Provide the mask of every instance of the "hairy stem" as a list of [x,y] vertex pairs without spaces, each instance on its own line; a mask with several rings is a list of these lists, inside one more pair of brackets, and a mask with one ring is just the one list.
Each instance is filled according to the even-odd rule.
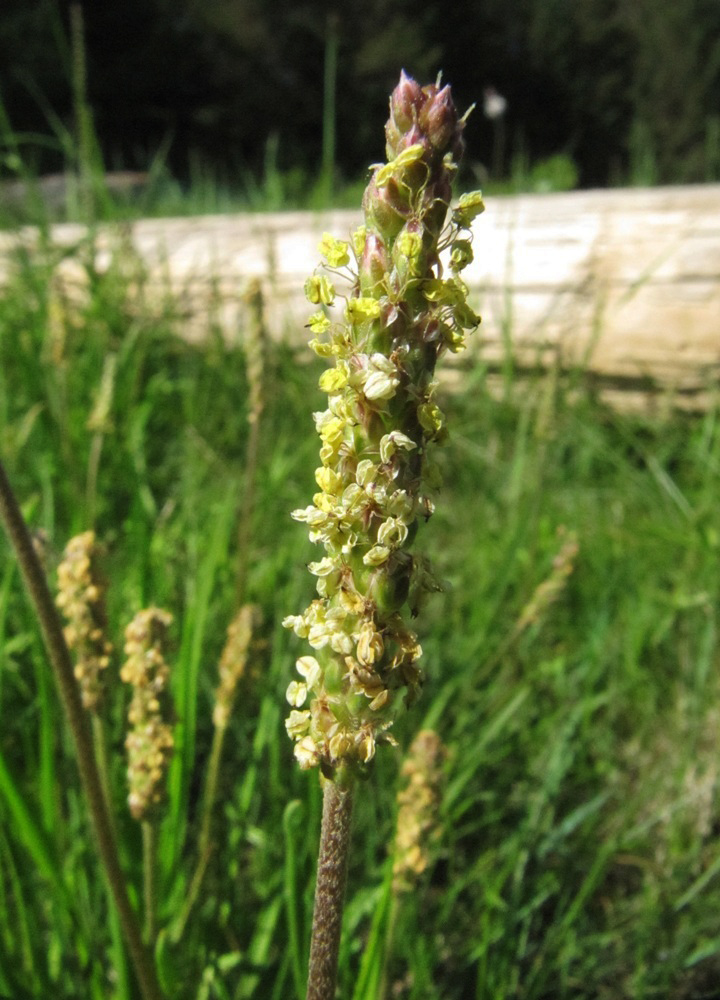
[[308,980],[307,1000],[334,1000],[344,901],[353,804],[353,785],[325,780],[323,794],[323,813],[314,909]]
[[163,996],[152,964],[143,944],[136,914],[131,906],[121,868],[116,844],[94,753],[90,727],[82,706],[71,659],[64,637],[61,623],[42,568],[34,549],[30,535],[3,466],[0,461],[0,517],[17,558],[25,584],[35,609],[64,710],[70,727],[82,784],[101,861],[105,871],[117,909],[122,929],[136,973],[143,1000],[162,1000]]

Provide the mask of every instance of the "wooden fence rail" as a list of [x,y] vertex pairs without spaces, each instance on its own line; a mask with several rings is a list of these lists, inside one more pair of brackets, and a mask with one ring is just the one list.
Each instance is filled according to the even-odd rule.
[[[488,198],[486,212],[475,221],[475,261],[464,273],[474,306],[483,314],[483,323],[472,344],[492,364],[499,364],[508,350],[519,367],[584,364],[595,376],[618,389],[654,388],[673,391],[682,405],[699,405],[720,381],[720,184],[690,187],[612,190]],[[361,222],[358,212],[297,213],[147,220],[126,224],[125,238],[143,263],[150,288],[177,295],[186,309],[188,336],[201,336],[206,329],[209,303],[226,331],[242,330],[242,296],[250,279],[259,279],[264,290],[271,333],[302,343],[307,333],[304,327],[309,309],[303,297],[303,283],[318,261],[317,243],[323,230],[344,237]],[[25,230],[0,236],[0,278],[12,266],[10,250],[19,243],[36,247],[38,234]],[[95,238],[98,265],[107,260],[118,240],[118,227],[101,227]],[[68,246],[81,239],[85,230],[73,224],[53,228],[53,241]]]

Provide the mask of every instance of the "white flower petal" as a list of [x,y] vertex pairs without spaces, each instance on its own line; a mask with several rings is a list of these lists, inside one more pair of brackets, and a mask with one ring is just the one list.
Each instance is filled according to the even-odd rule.
[[366,398],[370,400],[380,400],[392,398],[400,381],[382,372],[376,372],[369,375],[363,386],[363,392]]
[[285,722],[286,730],[291,737],[295,738],[306,733],[309,727],[311,715],[310,711],[298,711],[293,709]]
[[390,553],[390,549],[383,545],[374,545],[363,557],[363,563],[368,566],[375,566],[383,564],[389,557]]
[[296,668],[298,673],[305,678],[308,689],[314,689],[321,675],[321,668],[316,658],[310,655],[306,655],[299,658],[296,662]]
[[286,699],[290,705],[296,708],[300,708],[306,701],[308,691],[305,684],[295,681],[291,681],[286,692]]

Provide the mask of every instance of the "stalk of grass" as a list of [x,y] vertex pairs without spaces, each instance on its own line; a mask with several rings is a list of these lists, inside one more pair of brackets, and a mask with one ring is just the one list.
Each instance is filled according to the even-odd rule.
[[110,353],[105,357],[100,384],[93,410],[88,420],[88,430],[93,432],[89,452],[85,494],[86,501],[87,521],[92,526],[96,518],[98,477],[103,446],[107,435],[111,429],[109,418],[112,402],[118,360],[116,353]]
[[146,943],[154,952],[156,944],[156,870],[157,866],[156,833],[160,814],[166,800],[166,781],[168,766],[174,749],[172,696],[169,687],[170,669],[165,660],[166,635],[173,618],[168,612],[156,607],[140,610],[125,629],[125,660],[119,677],[131,687],[132,696],[128,712],[129,728],[125,742],[127,753],[128,804],[132,817],[140,823],[143,849],[143,889],[145,912],[144,930]]
[[[172,929],[172,941],[181,940],[192,912],[197,903],[205,876],[213,851],[211,832],[212,810],[204,808],[196,853],[197,859],[194,871],[189,883],[185,899],[179,916]],[[207,787],[215,798],[219,774],[223,737],[214,735],[206,776]]]
[[209,760],[207,764],[197,849],[197,862],[180,916],[173,929],[173,938],[179,941],[198,897],[209,861],[213,851],[212,828],[217,797],[224,742],[239,683],[246,670],[250,644],[258,617],[258,608],[253,605],[243,605],[228,628],[227,640],[222,653],[219,666],[220,682],[216,690],[213,714],[213,738]]
[[118,834],[113,805],[113,801],[110,777],[110,765],[107,750],[107,738],[103,718],[96,712],[92,712],[91,721],[93,745],[100,779],[107,806],[108,814],[116,841],[118,843]]
[[329,11],[326,19],[323,87],[323,116],[321,169],[319,185],[321,204],[330,208],[333,202],[336,147],[336,99],[339,34],[339,14],[335,11]]
[[36,822],[26,803],[21,791],[4,758],[0,753],[0,791],[5,807],[12,817],[14,830],[41,874],[51,882],[54,888],[60,895],[64,902],[68,902],[61,874],[46,834]]
[[58,590],[56,604],[62,611],[68,623],[64,631],[66,643],[76,656],[74,673],[79,685],[82,703],[90,717],[95,759],[116,843],[118,839],[113,807],[105,729],[100,711],[106,692],[105,677],[113,647],[108,639],[105,603],[106,585],[99,568],[99,552],[94,532],[89,531],[73,537],[66,546],[63,559],[58,568]]
[[41,979],[37,972],[33,958],[32,935],[30,928],[31,922],[21,879],[9,845],[4,835],[0,833],[0,859],[3,869],[7,872],[13,897],[13,910],[15,917],[13,928],[13,935],[14,939],[11,943],[11,948],[29,980],[33,989],[39,991],[42,987]]
[[71,51],[72,55],[72,88],[74,103],[75,125],[79,174],[79,201],[82,217],[89,219],[93,216],[92,202],[93,166],[93,132],[91,112],[87,102],[87,80],[83,15],[79,3],[73,3],[70,8]]
[[35,609],[73,739],[78,767],[100,856],[118,912],[144,1000],[161,1000],[162,996],[150,958],[143,944],[136,915],[130,904],[94,753],[91,734],[83,710],[73,672],[73,667],[60,622],[44,574],[2,463],[0,463],[0,518],[17,557],[24,582]]
[[[247,951],[247,957],[251,966],[260,969],[266,964],[273,945],[273,938],[282,913],[282,897],[277,895],[258,911],[253,920],[253,932]],[[253,1000],[258,994],[260,979],[258,972],[251,972],[240,977],[236,995],[241,1000]],[[232,956],[237,962],[242,956]]]
[[88,101],[87,82],[87,69],[84,20],[80,3],[73,3],[70,8],[71,76],[75,131],[73,149],[77,166],[78,186],[78,206],[81,219],[93,223],[101,213],[110,214],[112,209],[105,181],[105,173],[100,147],[94,126],[92,110]]
[[302,958],[302,951],[298,912],[296,907],[298,876],[298,870],[295,843],[293,835],[303,817],[302,804],[296,799],[287,804],[283,816],[283,826],[285,837],[284,894],[293,980],[297,998],[303,997],[305,992],[305,970]]
[[[211,533],[200,552],[197,548],[190,553],[189,571],[185,583],[187,598],[187,612],[184,618],[180,653],[174,673],[175,679],[174,693],[179,722],[176,728],[176,750],[168,776],[169,820],[162,832],[161,863],[166,874],[172,870],[181,853],[187,832],[190,787],[196,755],[198,703],[198,691],[210,603],[219,570],[226,553],[235,515],[235,488],[226,491],[214,507]],[[199,545],[199,538],[192,542]]]
[[51,685],[48,681],[47,672],[38,667],[36,673],[40,714],[39,755],[39,788],[43,825],[46,830],[51,830],[57,821],[57,774],[55,764],[54,736],[57,723],[55,716],[55,705],[51,696]]
[[245,482],[238,522],[238,564],[236,588],[236,602],[238,609],[245,601],[248,571],[250,563],[259,451],[262,413],[264,408],[264,379],[265,357],[268,332],[265,320],[263,295],[260,283],[253,280],[246,290],[244,297],[248,312],[244,340],[244,345],[249,395],[247,418],[248,422],[248,437],[245,461]]
[[109,952],[111,956],[112,967],[117,983],[117,1000],[132,1000],[132,986],[130,973],[128,966],[126,951],[123,945],[123,934],[117,911],[113,906],[109,914],[109,929],[111,941]]
[[352,996],[352,1000],[370,1000],[387,995],[383,985],[386,981],[389,956],[391,952],[397,918],[397,898],[393,891],[393,866],[391,858],[386,866],[378,902],[373,911],[373,918]]

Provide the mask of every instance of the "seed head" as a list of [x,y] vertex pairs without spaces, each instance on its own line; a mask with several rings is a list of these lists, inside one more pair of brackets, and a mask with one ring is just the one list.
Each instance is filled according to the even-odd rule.
[[[458,130],[458,116],[451,96],[450,87],[446,86],[439,90],[435,88],[427,88],[430,92],[419,116],[419,123],[434,148],[443,150],[449,146],[454,139],[460,142],[460,130]],[[453,154],[457,156],[457,151],[453,148]]]
[[120,674],[122,680],[131,685],[133,690],[128,716],[130,727],[125,743],[128,755],[129,808],[134,818],[139,820],[152,819],[163,802],[165,791],[165,779],[171,758],[174,742],[171,722],[172,704],[168,683],[170,674],[163,652],[167,630],[173,618],[168,612],[153,607],[139,612],[125,630],[125,651],[127,658]]
[[266,343],[268,335],[265,319],[264,302],[261,284],[254,278],[246,288],[243,298],[247,311],[244,345],[249,392],[248,421],[251,425],[260,419],[264,405],[263,383],[264,377]]
[[431,859],[431,850],[440,830],[438,815],[444,783],[444,767],[447,756],[447,750],[437,734],[431,730],[423,730],[415,737],[401,772],[406,783],[398,795],[398,811],[393,868],[393,888],[396,893],[407,892],[412,888],[417,879],[426,869]]
[[213,718],[214,725],[218,728],[225,728],[228,722],[238,683],[244,674],[247,662],[249,644],[259,616],[258,606],[248,604],[242,607],[227,629],[227,640],[222,653],[219,666],[220,682],[216,691]]
[[[419,111],[424,101],[423,91],[417,82],[406,75],[402,69],[399,83],[391,95],[390,104],[390,118],[386,126],[386,132],[393,128],[400,137],[409,131],[417,119]],[[394,150],[388,152],[388,158],[392,158]]]
[[[523,609],[516,624],[516,631],[521,631],[530,626],[537,623],[557,600],[566,586],[569,578],[573,571],[579,551],[579,546],[577,534],[571,531],[567,535],[559,551],[553,560],[552,569],[548,577],[537,586],[528,602]],[[560,534],[566,534],[563,528]]]
[[67,621],[64,633],[68,648],[76,653],[75,675],[80,687],[83,706],[90,711],[98,710],[103,688],[103,675],[110,662],[113,647],[106,637],[105,593],[106,587],[99,570],[98,549],[93,531],[88,531],[70,539],[65,549],[64,557],[58,568],[58,594],[56,602]]

